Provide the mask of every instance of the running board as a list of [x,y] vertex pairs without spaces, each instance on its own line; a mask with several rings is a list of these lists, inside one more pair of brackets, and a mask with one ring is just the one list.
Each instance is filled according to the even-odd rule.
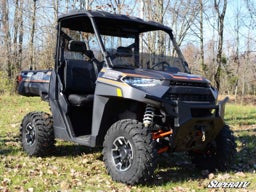
[[92,146],[91,137],[91,135],[82,135],[84,136],[74,137],[73,136],[72,141],[81,145],[90,146]]

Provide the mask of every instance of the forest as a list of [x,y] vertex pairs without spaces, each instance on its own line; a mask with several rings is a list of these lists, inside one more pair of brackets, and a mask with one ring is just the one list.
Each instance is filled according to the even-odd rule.
[[107,11],[113,13],[139,17],[143,19],[155,21],[163,24],[173,29],[174,36],[184,55],[192,73],[201,75],[209,79],[214,86],[218,88],[221,94],[238,95],[256,95],[256,49],[255,45],[256,37],[255,25],[256,17],[256,2],[253,0],[238,0],[234,1],[230,0],[43,0],[0,0],[0,93],[15,93],[16,78],[21,70],[36,69],[49,69],[54,67],[55,43],[56,36],[55,32],[56,22],[59,15],[67,13],[74,9],[79,10],[98,10]]

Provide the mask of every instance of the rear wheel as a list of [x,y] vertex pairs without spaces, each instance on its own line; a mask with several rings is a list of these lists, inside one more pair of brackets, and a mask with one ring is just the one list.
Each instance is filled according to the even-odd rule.
[[211,143],[205,151],[201,153],[191,152],[190,153],[192,161],[195,165],[198,168],[202,170],[207,169],[211,171],[215,171],[217,169],[221,171],[224,171],[230,168],[234,159],[236,152],[236,145],[234,137],[231,130],[230,130],[229,126],[225,125],[220,132],[213,143]]
[[22,121],[20,129],[21,143],[24,150],[28,155],[33,156],[43,156],[47,155],[51,152],[53,151],[55,142],[54,139],[53,122],[52,118],[49,114],[42,112],[31,112],[24,117]]
[[151,133],[139,122],[136,120],[127,119],[118,121],[111,126],[106,135],[104,140],[103,149],[103,159],[106,166],[108,172],[111,176],[113,180],[124,183],[129,184],[133,184],[141,182],[151,177],[154,171],[155,167],[155,155],[154,142],[152,139]]

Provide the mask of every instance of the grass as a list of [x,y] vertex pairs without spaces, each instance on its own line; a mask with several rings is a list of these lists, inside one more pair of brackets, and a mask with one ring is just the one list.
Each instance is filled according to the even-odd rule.
[[226,108],[225,121],[226,119],[227,124],[231,125],[235,127],[246,126],[255,125],[256,123],[256,109],[255,105],[242,105],[232,104],[228,104]]
[[38,98],[33,98],[18,96],[14,96],[2,95],[0,99],[0,191],[216,191],[205,188],[212,179],[229,182],[234,181],[247,181],[252,182],[246,191],[256,191],[256,180],[255,176],[256,164],[256,152],[255,148],[256,142],[256,111],[255,106],[245,106],[232,104],[228,104],[226,110],[226,120],[234,132],[236,138],[238,154],[232,171],[225,173],[214,173],[213,178],[209,179],[207,175],[205,176],[194,168],[185,154],[166,154],[161,156],[158,167],[155,173],[154,179],[145,185],[129,186],[119,183],[113,182],[110,177],[106,172],[101,154],[101,149],[98,148],[94,149],[74,144],[69,142],[57,141],[55,153],[51,156],[43,158],[37,157],[29,157],[22,151],[19,141],[19,126],[24,115],[31,111],[39,110],[49,112],[49,107],[47,103],[42,101]]

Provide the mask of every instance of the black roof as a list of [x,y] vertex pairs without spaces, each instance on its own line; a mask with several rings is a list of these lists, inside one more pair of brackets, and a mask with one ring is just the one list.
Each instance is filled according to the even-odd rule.
[[61,24],[61,26],[69,28],[73,30],[77,30],[94,33],[91,23],[91,18],[95,21],[98,28],[101,34],[108,35],[112,35],[125,36],[143,32],[157,30],[162,30],[168,32],[168,33],[172,31],[169,27],[163,25],[152,21],[145,21],[139,18],[125,15],[108,13],[110,12],[98,11],[77,10],[63,15],[59,16],[58,20]]

